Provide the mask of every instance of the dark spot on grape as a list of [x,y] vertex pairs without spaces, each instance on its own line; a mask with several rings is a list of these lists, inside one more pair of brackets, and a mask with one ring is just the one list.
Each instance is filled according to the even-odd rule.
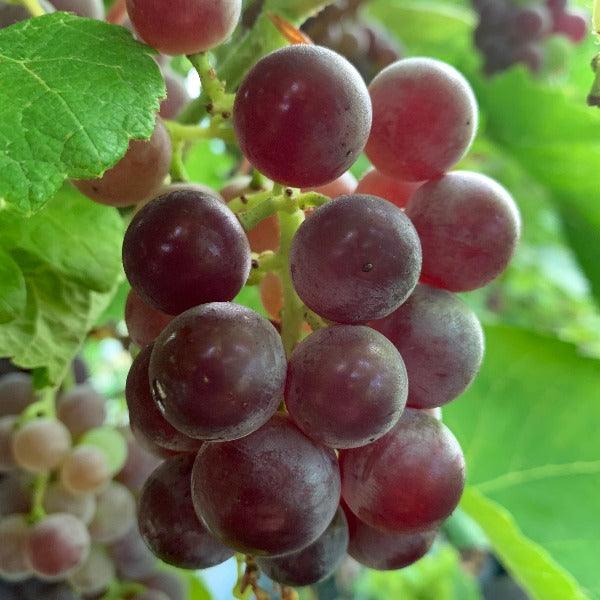
[[368,273],[372,271],[374,267],[372,263],[365,263],[362,268],[362,271],[366,273]]
[[255,259],[253,259],[251,263],[252,268],[254,269],[258,269],[259,267],[259,261]]

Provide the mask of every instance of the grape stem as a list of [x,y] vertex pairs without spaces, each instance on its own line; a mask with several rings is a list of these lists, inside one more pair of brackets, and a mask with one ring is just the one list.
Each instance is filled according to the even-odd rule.
[[41,16],[46,14],[46,12],[41,5],[38,0],[21,0],[18,3],[25,7],[33,17]]
[[169,120],[163,120],[166,127],[174,144],[181,142],[188,142],[211,139],[220,139],[226,142],[233,142],[235,138],[231,127],[226,127],[222,126],[222,118],[213,118],[208,127],[203,127],[196,125],[187,125]]
[[207,112],[212,115],[221,115],[223,119],[228,119],[232,113],[235,94],[226,93],[225,84],[219,78],[214,68],[211,63],[209,54],[205,52],[187,56],[199,75],[202,87],[202,95],[209,99],[206,108]]
[[172,182],[189,182],[190,179],[185,166],[183,157],[185,142],[179,141],[173,144],[173,148],[170,172]]

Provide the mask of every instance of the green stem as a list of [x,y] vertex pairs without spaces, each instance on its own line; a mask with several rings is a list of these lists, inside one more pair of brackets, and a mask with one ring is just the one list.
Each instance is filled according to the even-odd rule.
[[40,521],[46,516],[46,512],[43,506],[46,491],[49,481],[49,473],[43,473],[36,476],[33,486],[32,499],[32,507],[28,517],[31,524],[34,524]]
[[238,219],[246,231],[252,230],[258,223],[280,211],[284,211],[289,199],[283,195],[273,196],[269,192],[267,198],[238,214]]
[[174,143],[183,141],[187,142],[211,139],[220,139],[226,142],[234,141],[234,135],[231,127],[222,126],[222,119],[212,119],[208,127],[203,127],[196,125],[187,125],[176,122],[177,121],[165,120],[164,122]]
[[41,5],[38,0],[20,0],[20,4],[26,8],[34,18],[35,17],[41,16],[46,14],[46,12]]
[[280,263],[279,274],[283,288],[283,298],[284,304],[282,312],[282,337],[286,354],[289,356],[300,339],[304,317],[304,305],[294,290],[289,267],[289,258],[292,241],[297,230],[304,220],[305,216],[302,210],[298,209],[291,213],[280,212],[279,217],[281,235],[280,248],[278,255]]
[[206,96],[210,102],[206,106],[206,111],[210,114],[219,114],[224,118],[228,118],[231,116],[235,94],[230,94],[226,92],[225,85],[219,78],[212,64],[208,53],[198,53],[200,54],[189,55],[188,58],[198,73],[202,87],[202,96]]
[[315,331],[328,327],[327,322],[320,317],[315,313],[306,307],[304,307],[304,319],[308,324],[314,332]]
[[261,282],[268,273],[277,270],[279,267],[279,256],[275,253],[271,251],[266,251],[258,255],[253,255],[252,265],[252,269],[246,285],[250,286],[257,285]]
[[180,141],[173,144],[172,160],[170,170],[171,178],[173,182],[188,182],[190,179],[184,163],[183,153],[186,142]]

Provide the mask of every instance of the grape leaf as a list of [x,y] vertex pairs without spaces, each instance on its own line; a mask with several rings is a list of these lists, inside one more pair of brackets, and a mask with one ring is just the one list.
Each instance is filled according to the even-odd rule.
[[[600,362],[580,356],[571,345],[525,331],[502,327],[487,327],[487,353],[481,373],[471,388],[459,399],[444,409],[444,419],[460,441],[467,458],[469,491],[462,506],[483,528],[494,547],[513,574],[535,599],[562,598],[600,598],[600,572],[595,561],[600,552],[600,522],[597,517],[600,511],[600,446],[597,435],[597,424],[600,419]],[[550,590],[571,590],[561,595],[552,595]],[[574,584],[575,579],[584,590]]]
[[164,83],[149,48],[135,41],[126,29],[95,20],[83,19],[67,13],[55,13],[25,21],[0,31],[0,200],[24,213],[32,213],[41,208],[56,192],[66,178],[87,178],[101,175],[124,155],[130,138],[148,138],[152,132],[159,101],[165,94]]
[[[58,384],[89,330],[109,303],[119,283],[123,280],[120,251],[124,227],[122,219],[116,210],[95,204],[68,187],[64,187],[38,215],[28,219],[5,211],[0,213],[0,260],[3,265],[15,264],[26,292],[18,296],[18,302],[14,303],[14,318],[0,325],[0,356],[10,357],[17,365],[26,368],[45,370],[45,384],[52,385]],[[0,308],[7,298],[16,298],[11,279],[0,278]],[[2,255],[10,256],[10,261],[4,261]]]
[[15,261],[7,254],[0,250],[0,278],[2,293],[0,296],[0,324],[11,321],[19,315],[24,304],[26,295],[25,283],[23,275]]

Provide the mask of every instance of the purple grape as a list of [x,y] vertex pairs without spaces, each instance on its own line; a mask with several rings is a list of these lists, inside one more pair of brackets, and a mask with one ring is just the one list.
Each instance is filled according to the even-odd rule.
[[12,471],[10,474],[0,476],[0,517],[4,517],[16,513],[28,513],[31,509],[31,476],[20,471]]
[[268,177],[282,184],[303,188],[323,185],[337,178],[350,168],[362,151],[368,138],[371,122],[371,107],[367,89],[357,70],[342,57],[328,49],[312,45],[292,45],[267,55],[250,70],[238,91],[234,107],[234,124],[241,150],[249,161]]
[[214,538],[200,521],[194,509],[191,485],[194,456],[181,455],[167,460],[155,470],[144,486],[139,503],[138,522],[141,535],[152,552],[167,564],[186,569],[202,569],[217,565],[233,556],[233,552]]
[[457,441],[448,428],[432,417],[422,411],[406,409],[398,424],[385,436],[369,446],[340,451],[340,464],[342,476],[342,492],[344,500],[355,515],[370,526],[389,532],[410,533],[434,529],[451,514],[459,502],[464,485],[465,471],[464,457]]
[[12,449],[12,435],[17,422],[17,416],[7,415],[9,416],[0,417],[0,473],[10,472],[17,467]]
[[142,349],[135,359],[128,374],[125,393],[129,412],[130,426],[135,435],[137,431],[141,432],[145,439],[149,439],[154,444],[169,451],[184,452],[193,452],[198,450],[202,443],[198,440],[190,438],[176,429],[167,421],[160,411],[152,396],[149,380],[149,367],[153,344]]
[[394,426],[400,417],[405,406],[409,388],[406,370],[401,356],[391,342],[368,326],[336,326],[316,331],[298,345],[290,358],[286,386],[286,405],[291,417],[304,433],[318,442],[334,448],[348,448],[366,445],[381,437]]
[[97,495],[97,510],[88,528],[93,541],[103,543],[113,543],[125,535],[133,525],[135,521],[136,505],[132,493],[123,485],[112,480],[105,489]]
[[87,385],[80,385],[60,395],[57,402],[57,416],[67,427],[74,438],[77,438],[87,431],[103,425],[106,417],[106,399]]
[[86,596],[93,596],[105,592],[115,578],[115,566],[103,547],[95,546],[91,550],[86,560],[76,571],[69,576],[69,581],[75,590]]
[[224,543],[238,551],[258,555],[287,553],[299,550],[316,540],[327,528],[337,509],[340,490],[339,470],[334,452],[311,441],[285,416],[277,414],[259,430],[241,439],[229,442],[207,443],[198,454],[192,475],[192,496],[197,513],[211,532]]
[[414,227],[401,210],[383,199],[365,195],[350,195],[341,197],[317,209],[301,226],[294,237],[290,257],[291,274],[297,293],[309,308],[324,318],[341,323],[362,323],[387,316],[405,301],[417,284],[421,266],[421,248]]
[[228,301],[234,298],[246,282],[251,266],[250,248],[245,234],[234,214],[226,207],[218,196],[195,190],[175,190],[157,198],[141,209],[133,219],[126,233],[123,248],[123,263],[128,279],[136,291],[145,301],[165,313],[175,315],[197,305],[213,301]]
[[35,396],[33,388],[31,375],[19,372],[13,372],[0,377],[0,417],[11,415],[20,415],[29,405],[35,401]]
[[242,0],[127,0],[127,12],[136,31],[147,44],[168,55],[193,54],[206,51],[226,41],[233,31],[240,17]]
[[167,68],[163,68],[163,76],[165,81],[167,96],[161,103],[159,113],[162,118],[167,119],[172,119],[176,118],[186,104],[189,102],[190,98],[185,85],[185,81],[181,76]]
[[385,532],[374,528],[359,520],[346,506],[345,513],[347,518],[349,533],[349,542],[348,551],[349,555],[363,565],[380,571],[401,569],[414,563],[425,555],[435,540],[436,531],[429,531],[414,533],[395,533]]
[[125,310],[125,320],[129,335],[134,344],[142,348],[152,343],[168,323],[172,320],[172,316],[156,309],[145,302],[134,290],[130,290],[126,303]]
[[181,577],[178,576],[171,572],[165,571],[157,571],[152,575],[144,579],[142,583],[152,590],[161,591],[166,594],[169,600],[185,600],[186,596],[186,587]]
[[482,361],[484,350],[484,340],[481,326],[475,314],[457,297],[451,293],[421,284],[404,304],[385,319],[375,322],[370,325],[389,339],[396,347],[404,360],[410,384],[408,391],[408,405],[414,408],[431,408],[444,405],[460,395],[470,384],[476,376]]
[[40,576],[50,578],[64,578],[73,572],[85,562],[90,550],[90,537],[85,525],[78,519],[72,515],[64,513],[58,513],[47,516],[32,528],[27,540],[27,558],[34,572]]
[[118,575],[125,580],[139,581],[153,574],[157,563],[156,557],[152,553],[146,545],[140,533],[136,522],[126,535],[122,537],[112,544],[110,548],[110,553],[116,567]]
[[161,461],[159,458],[141,446],[128,428],[122,430],[127,442],[127,459],[125,465],[117,475],[115,479],[123,484],[135,494],[140,492],[146,480]]
[[96,500],[94,494],[76,494],[72,493],[66,489],[58,482],[52,482],[46,490],[43,503],[44,509],[49,513],[69,513],[81,520],[86,526],[92,519],[96,510]]
[[229,303],[211,303],[191,309],[173,320],[155,342],[150,361],[150,376],[154,397],[167,420],[179,430],[194,438],[209,440],[237,439],[261,427],[276,411],[282,399],[286,370],[286,359],[281,339],[274,327],[264,318],[247,308]]
[[481,174],[463,171],[456,171],[436,180],[426,183],[416,191],[406,210],[419,235],[423,251],[422,281],[451,291],[470,291],[484,286],[502,273],[508,265],[515,251],[520,234],[520,214],[510,194],[497,182]]
[[302,586],[313,585],[325,579],[334,573],[345,556],[348,546],[349,535],[347,522],[342,509],[338,509],[333,520],[323,534],[314,542],[300,551],[276,557],[262,557],[257,559],[257,563],[263,572],[274,581],[287,586]]
[[384,69],[370,84],[369,89],[373,105],[373,124],[366,150],[367,155],[375,167],[386,175],[409,181],[422,181],[439,177],[457,163],[464,155],[474,139],[478,121],[478,110],[474,94],[466,79],[453,67],[445,63],[427,58],[410,58],[400,60]]

